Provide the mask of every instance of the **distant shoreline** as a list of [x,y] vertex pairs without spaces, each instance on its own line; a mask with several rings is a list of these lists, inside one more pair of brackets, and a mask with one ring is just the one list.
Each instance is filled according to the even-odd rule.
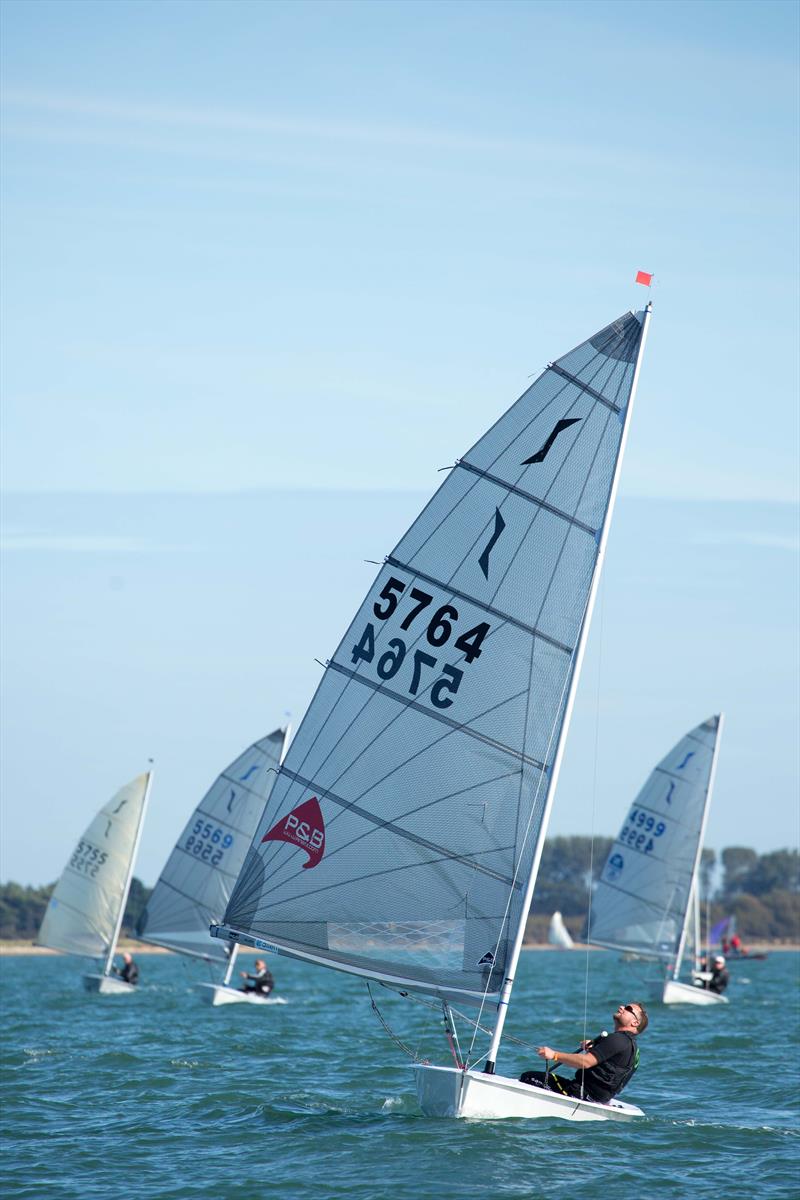
[[[23,940],[10,940],[0,940],[0,957],[11,956],[57,956],[60,952]],[[147,955],[163,955],[173,953],[165,948],[144,943],[131,939],[121,939],[117,948],[118,955],[128,951],[138,956]],[[791,952],[800,951],[800,943],[786,943],[754,942],[748,945],[748,950],[754,953]],[[561,948],[545,943],[528,943],[523,945],[523,950],[539,952],[560,952]],[[603,948],[576,943],[575,951],[603,952]],[[240,955],[254,955],[258,951],[240,945]]]

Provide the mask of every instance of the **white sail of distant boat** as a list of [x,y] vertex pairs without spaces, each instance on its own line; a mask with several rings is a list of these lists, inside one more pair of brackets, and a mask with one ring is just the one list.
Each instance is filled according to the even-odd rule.
[[152,771],[139,776],[116,793],[94,818],[79,841],[52,894],[36,940],[38,944],[70,954],[103,960],[102,972],[84,975],[85,988],[104,994],[120,994],[134,991],[134,986],[113,975],[113,961],[128,895],[152,781]]
[[548,932],[548,943],[563,949],[574,950],[574,942],[564,922],[562,915],[560,911],[555,911],[552,915]]
[[723,721],[722,713],[698,725],[681,739],[653,770],[625,816],[621,832],[613,844],[592,900],[589,942],[672,965],[671,977],[664,982],[663,1003],[689,1003],[706,1006],[727,1002],[725,998],[679,979],[688,943],[694,947],[694,976],[699,968],[700,936],[698,879],[706,824],[714,781]]
[[138,924],[137,933],[141,940],[188,956],[219,964],[224,970],[220,983],[199,983],[204,999],[215,1006],[233,1003],[286,1003],[280,997],[266,997],[229,986],[238,950],[210,937],[208,925],[221,919],[273,784],[286,746],[289,729],[279,729],[253,744],[222,772],[194,810],[179,837],[157,881]]
[[495,1064],[555,789],[615,497],[650,312],[625,314],[551,365],[457,464],[383,565],[330,662],[283,765],[216,936],[346,971],[402,992],[439,997],[448,1020],[451,1001],[498,1007],[490,1045],[484,1054],[454,1068],[415,1063],[420,1104],[428,1115],[557,1116],[575,1120],[631,1119],[641,1111],[618,1102],[603,1106],[542,1091],[496,1074]]

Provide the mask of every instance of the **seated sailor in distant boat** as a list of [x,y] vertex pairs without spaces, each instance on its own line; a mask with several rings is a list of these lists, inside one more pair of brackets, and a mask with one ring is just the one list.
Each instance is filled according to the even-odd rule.
[[562,1078],[549,1069],[545,1072],[526,1071],[519,1077],[522,1082],[554,1091],[563,1095],[606,1104],[623,1089],[630,1080],[639,1064],[639,1054],[636,1038],[648,1026],[648,1017],[643,1003],[638,1001],[619,1005],[613,1016],[615,1030],[610,1034],[604,1032],[592,1039],[582,1042],[579,1051],[572,1053],[555,1050],[548,1046],[537,1047],[537,1054],[549,1062],[577,1069],[573,1079]]
[[705,983],[705,987],[709,990],[717,994],[722,994],[728,986],[730,979],[729,973],[725,964],[726,960],[722,955],[718,955],[713,960],[712,969],[709,977]]
[[122,956],[123,958],[123,965],[120,969],[114,965],[113,970],[114,974],[118,975],[123,981],[133,986],[138,985],[139,975],[139,969],[129,952],[124,952]]
[[274,988],[274,980],[266,965],[265,960],[257,959],[254,965],[255,973],[239,972],[245,981],[241,989],[245,992],[252,992],[264,996],[268,996]]

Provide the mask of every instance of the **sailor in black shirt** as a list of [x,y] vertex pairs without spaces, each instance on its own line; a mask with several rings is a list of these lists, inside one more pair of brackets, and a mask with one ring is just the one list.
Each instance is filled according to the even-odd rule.
[[252,992],[265,997],[269,995],[274,987],[274,980],[266,965],[265,960],[257,959],[255,963],[255,975],[243,971],[239,973],[246,981],[241,990],[247,992]]
[[629,1081],[638,1065],[637,1035],[645,1030],[649,1021],[644,1006],[640,1001],[618,1006],[613,1016],[615,1030],[610,1034],[603,1034],[589,1041],[582,1042],[580,1051],[573,1053],[557,1051],[547,1046],[538,1047],[537,1054],[542,1058],[577,1069],[574,1079],[563,1079],[550,1070],[546,1073],[529,1071],[519,1076],[522,1082],[547,1088],[565,1095],[606,1103],[619,1093]]
[[711,976],[705,985],[707,989],[717,994],[722,994],[728,986],[730,977],[725,964],[725,958],[719,954],[713,960]]
[[137,965],[129,952],[123,952],[123,968],[113,967],[113,972],[126,982],[133,986],[138,985],[139,974],[139,970]]

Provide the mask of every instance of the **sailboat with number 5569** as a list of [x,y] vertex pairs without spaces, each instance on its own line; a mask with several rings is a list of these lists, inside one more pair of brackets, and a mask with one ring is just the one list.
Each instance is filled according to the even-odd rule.
[[553,362],[455,466],[385,562],[331,660],[276,780],[216,937],[348,972],[409,996],[436,998],[448,1024],[461,1018],[457,1005],[480,1009],[477,1025],[492,1023],[488,1047],[474,1045],[450,1067],[414,1062],[418,1099],[426,1115],[556,1117],[574,1120],[629,1120],[642,1114],[637,1107],[615,1101],[605,1105],[546,1092],[499,1074],[495,1065],[553,800],[607,539],[650,316],[650,305],[642,312],[626,313]]

